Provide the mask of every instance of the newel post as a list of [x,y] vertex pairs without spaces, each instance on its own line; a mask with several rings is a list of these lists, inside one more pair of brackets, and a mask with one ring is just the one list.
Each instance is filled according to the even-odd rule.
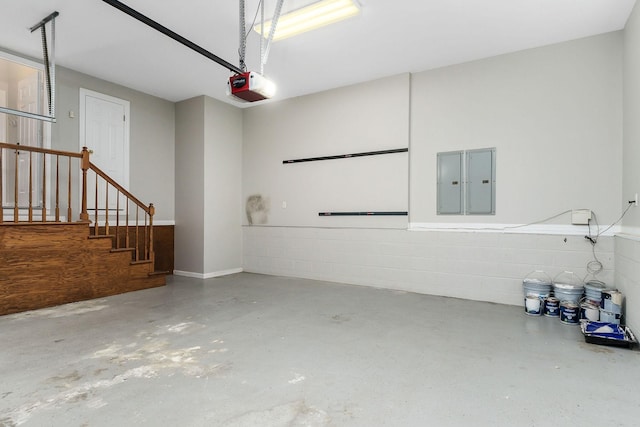
[[82,152],[81,164],[82,174],[82,187],[81,204],[80,221],[85,222],[90,222],[88,213],[87,208],[87,172],[90,166],[90,161],[89,159],[90,153],[87,147],[83,147]]
[[154,247],[153,240],[154,242],[153,227],[153,217],[155,213],[155,208],[152,202],[149,205],[149,257],[152,262],[153,269],[155,270],[155,260]]

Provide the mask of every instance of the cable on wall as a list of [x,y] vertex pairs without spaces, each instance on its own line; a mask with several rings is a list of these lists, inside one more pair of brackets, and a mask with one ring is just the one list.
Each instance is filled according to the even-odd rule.
[[593,260],[588,262],[586,268],[587,274],[583,280],[585,283],[587,278],[590,275],[595,277],[598,274],[604,269],[602,262],[596,256],[595,248],[599,237],[615,225],[621,221],[630,209],[634,205],[635,201],[630,201],[628,206],[617,220],[601,231],[597,219],[597,215],[592,211],[593,218],[596,228],[596,234],[594,237],[591,232],[591,220],[588,220],[588,235],[584,237],[591,244],[592,248]]

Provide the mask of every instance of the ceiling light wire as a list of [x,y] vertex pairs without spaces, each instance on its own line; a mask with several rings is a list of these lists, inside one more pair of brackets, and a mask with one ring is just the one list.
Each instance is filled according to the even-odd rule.
[[261,10],[262,9],[264,8],[264,4],[263,0],[260,0],[256,9],[256,12],[252,21],[252,23],[249,27],[249,30],[245,32],[245,40],[246,38],[247,40],[251,33],[251,30],[255,25],[257,18],[257,17]]
[[[285,0],[278,0],[272,21],[272,24],[269,33],[264,53],[261,52],[261,74],[263,74],[264,66],[266,64],[270,50],[271,44],[273,40],[278,23],[281,13],[283,2]],[[260,23],[263,28],[264,25],[264,21]],[[264,40],[264,35],[262,37]]]

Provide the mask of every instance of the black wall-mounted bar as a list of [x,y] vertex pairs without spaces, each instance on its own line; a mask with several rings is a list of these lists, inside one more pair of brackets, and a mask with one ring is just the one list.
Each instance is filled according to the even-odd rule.
[[409,212],[405,211],[366,211],[362,212],[319,212],[318,216],[407,216]]
[[106,3],[114,7],[149,26],[191,49],[212,60],[222,66],[238,74],[243,73],[243,70],[230,63],[180,35],[126,5],[116,0],[102,0]]
[[342,159],[367,156],[408,152],[408,148],[402,148],[398,149],[395,149],[376,151],[365,152],[349,154],[338,155],[317,157],[286,160],[283,161],[283,164],[289,164],[325,160]]

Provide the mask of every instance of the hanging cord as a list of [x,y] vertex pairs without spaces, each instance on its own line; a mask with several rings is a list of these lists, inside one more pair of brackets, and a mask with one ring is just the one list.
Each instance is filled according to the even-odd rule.
[[256,9],[256,12],[253,19],[252,23],[249,27],[245,34],[245,39],[247,39],[251,35],[251,31],[255,25],[258,15],[263,8],[264,7],[263,0],[260,0]]
[[586,269],[588,274],[584,277],[583,282],[586,282],[587,277],[590,275],[595,277],[598,274],[604,269],[602,262],[597,258],[595,250],[596,245],[600,236],[606,232],[622,220],[627,213],[634,204],[630,201],[629,204],[618,219],[602,231],[600,231],[600,227],[597,220],[597,216],[593,211],[593,220],[596,226],[596,234],[594,237],[591,232],[591,220],[588,221],[588,235],[584,238],[591,243],[592,248],[593,260],[587,263]]
[[463,227],[455,228],[445,228],[448,230],[479,231],[502,231],[527,227],[533,225],[541,224],[561,216],[566,214],[572,212],[572,210],[567,210],[552,216],[536,221],[530,223],[510,226],[498,227],[473,227],[467,228]]
[[551,220],[568,213],[572,212],[572,210],[566,210],[555,215],[544,219],[526,224],[521,225],[509,226],[504,227],[503,229],[515,229],[539,224],[544,223]]

